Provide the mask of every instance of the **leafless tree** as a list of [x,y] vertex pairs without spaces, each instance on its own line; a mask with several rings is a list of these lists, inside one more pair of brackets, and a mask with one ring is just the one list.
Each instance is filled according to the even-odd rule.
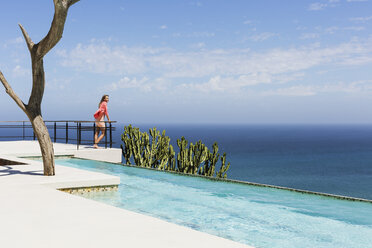
[[31,123],[39,143],[43,159],[44,171],[44,175],[50,176],[55,175],[54,156],[53,144],[52,143],[48,131],[41,114],[41,104],[45,87],[45,76],[43,62],[44,56],[58,43],[62,36],[69,7],[80,0],[53,0],[55,12],[54,17],[49,32],[39,43],[35,44],[33,42],[21,24],[19,25],[24,37],[31,56],[32,66],[32,82],[33,80],[32,91],[27,104],[26,104],[17,96],[0,70],[0,80],[5,88],[7,93],[27,115]]

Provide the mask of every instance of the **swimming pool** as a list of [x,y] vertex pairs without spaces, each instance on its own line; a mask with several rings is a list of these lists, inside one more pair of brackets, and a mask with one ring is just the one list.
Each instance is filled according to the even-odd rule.
[[121,183],[117,192],[101,193],[90,193],[83,196],[88,198],[133,211],[149,215],[198,230],[257,247],[268,248],[297,247],[320,247],[335,248],[346,247],[365,248],[372,247],[372,203],[355,202],[327,197],[293,192],[284,190],[208,180],[203,178],[185,176],[95,161],[67,158],[56,159],[57,164],[120,176]]

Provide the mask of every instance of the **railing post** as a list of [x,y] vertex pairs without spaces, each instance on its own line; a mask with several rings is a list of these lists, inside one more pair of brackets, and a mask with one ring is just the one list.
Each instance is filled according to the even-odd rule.
[[77,133],[76,137],[77,143],[77,150],[79,150],[79,124],[77,121],[77,128],[76,126]]
[[82,133],[81,128],[81,123],[79,123],[79,146],[81,142],[81,131]]
[[109,125],[110,139],[110,148],[112,148],[112,125],[110,121]]
[[104,130],[105,134],[105,147],[107,150],[107,129],[105,126],[105,132]]
[[93,144],[95,144],[95,136],[96,126],[94,121],[93,126]]
[[25,121],[23,121],[23,141],[25,138]]
[[66,145],[68,142],[68,122],[66,122]]
[[54,122],[54,143],[56,143],[56,135],[57,137],[56,130],[56,122]]

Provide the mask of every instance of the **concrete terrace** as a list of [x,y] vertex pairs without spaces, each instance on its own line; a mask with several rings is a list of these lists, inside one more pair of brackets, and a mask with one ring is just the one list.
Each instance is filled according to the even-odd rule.
[[[165,248],[186,247],[241,248],[249,246],[174,224],[152,217],[136,213],[73,195],[57,190],[63,188],[93,187],[119,184],[119,177],[67,167],[56,164],[56,176],[50,177],[43,176],[43,167],[41,162],[19,157],[30,156],[40,156],[38,141],[10,141],[8,142],[0,142],[0,159],[3,159],[27,163],[23,165],[0,165],[0,247],[8,248],[23,247],[127,247],[140,247]],[[82,146],[77,152],[75,145],[54,143],[55,155],[72,155],[78,157],[114,162],[121,161],[121,149],[94,149]]]

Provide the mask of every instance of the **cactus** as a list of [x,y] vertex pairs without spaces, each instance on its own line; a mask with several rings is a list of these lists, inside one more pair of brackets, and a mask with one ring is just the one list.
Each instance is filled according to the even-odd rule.
[[176,170],[175,153],[175,152],[172,145],[169,145],[168,154],[168,163],[166,169],[166,170],[170,171],[174,171]]
[[151,129],[149,129],[149,131],[151,138],[151,147],[150,144],[148,146],[149,154],[149,166],[147,167],[156,168],[157,168],[158,164],[157,160],[155,157],[157,152],[158,144],[158,140],[160,135],[160,131],[158,131],[155,127]]
[[135,164],[138,166],[143,166],[145,158],[143,156],[144,140],[145,138],[139,130],[139,128],[133,128],[131,133],[130,131],[129,134],[129,135],[131,143],[134,160]]
[[168,163],[170,139],[169,137],[165,135],[165,130],[163,130],[162,135],[159,134],[158,142],[156,147],[155,160],[155,164],[156,164],[158,169],[161,170],[163,170],[166,166],[167,162]]
[[145,132],[142,134],[143,140],[142,139],[143,145],[143,154],[144,160],[142,165],[140,166],[150,168],[152,163],[152,155],[150,147],[150,140],[149,135]]
[[133,129],[132,128],[132,126],[130,124],[127,128],[127,126],[124,127],[124,132],[121,136],[121,138],[124,144],[124,148],[121,144],[122,153],[126,162],[127,165],[130,165],[131,163],[130,159],[132,155],[132,148],[130,139],[128,136],[129,130]]
[[203,168],[204,173],[203,175],[211,177],[213,177],[215,173],[215,166],[218,161],[220,155],[218,153],[218,145],[216,141],[213,145],[213,152],[208,151],[208,161],[207,159],[204,165],[204,170]]
[[219,178],[227,178],[227,174],[226,173],[230,166],[230,163],[228,163],[226,167],[225,163],[226,165],[226,154],[225,152],[221,158],[221,166],[219,171],[217,172],[216,177]]
[[173,146],[170,143],[170,138],[165,135],[165,130],[163,130],[161,136],[159,131],[154,127],[147,132],[142,133],[139,129],[130,125],[124,127],[124,132],[121,137],[121,138],[125,146],[121,145],[122,153],[127,164],[131,164],[131,158],[133,157],[134,165],[149,168],[155,168],[159,170],[176,171],[191,174],[197,174],[211,177],[215,176],[221,178],[225,178],[227,177],[226,173],[231,163],[226,164],[226,152],[221,157],[221,166],[219,171],[215,174],[215,168],[220,156],[218,152],[218,145],[215,141],[213,145],[213,151],[211,152],[200,140],[194,144],[188,142],[182,135],[181,139],[177,139],[177,143],[179,150],[176,158]]
[[177,168],[179,172],[187,173],[185,171],[186,167],[186,163],[188,151],[187,146],[188,142],[182,135],[181,140],[177,139],[177,144],[179,148],[179,151],[177,157]]
[[199,174],[203,174],[200,172],[199,168],[203,168],[200,165],[204,163],[206,160],[208,156],[208,148],[199,140],[195,145],[193,148],[194,157],[193,158],[193,163],[192,174],[197,174],[199,169],[199,172]]

